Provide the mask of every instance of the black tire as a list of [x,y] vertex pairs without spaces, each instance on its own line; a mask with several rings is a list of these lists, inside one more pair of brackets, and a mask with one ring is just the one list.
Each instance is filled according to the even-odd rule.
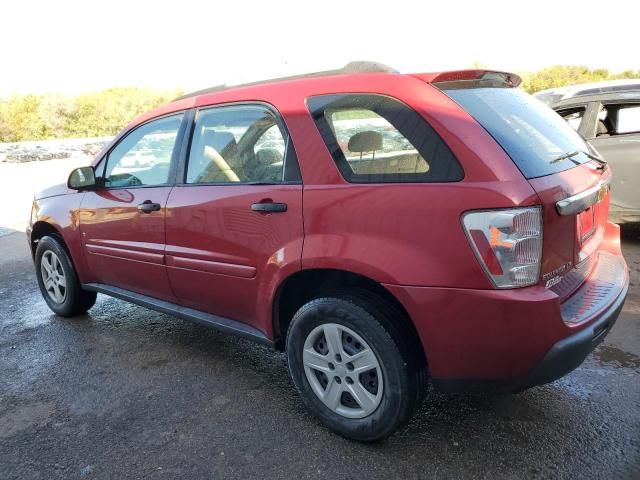
[[[44,299],[52,311],[56,314],[63,317],[71,317],[83,314],[95,304],[97,293],[83,290],[77,276],[69,255],[66,249],[60,240],[53,236],[45,236],[39,240],[36,251],[35,258],[36,275],[39,287]],[[64,299],[62,302],[56,302],[49,294],[45,288],[42,271],[42,266],[43,256],[49,251],[53,252],[60,261],[60,267],[64,273],[66,284]]]
[[[367,292],[354,291],[340,293],[315,299],[302,306],[294,316],[288,331],[286,341],[289,370],[294,383],[308,409],[326,426],[340,435],[353,440],[369,442],[384,438],[406,424],[423,398],[427,379],[424,357],[421,351],[417,352],[407,334],[393,322],[394,315],[400,314],[387,304]],[[348,418],[333,411],[322,402],[309,383],[302,360],[304,344],[308,336],[316,327],[328,323],[335,323],[346,327],[359,335],[375,353],[381,369],[384,382],[381,401],[374,412],[363,418]]]

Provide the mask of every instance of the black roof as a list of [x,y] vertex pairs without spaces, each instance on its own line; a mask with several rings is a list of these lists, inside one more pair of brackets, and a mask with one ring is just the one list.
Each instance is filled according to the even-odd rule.
[[586,94],[582,94],[570,97],[551,104],[554,109],[562,107],[587,103],[592,102],[623,102],[627,101],[635,103],[636,102],[640,102],[640,89],[636,90],[620,91],[611,92]]
[[252,86],[271,83],[272,82],[283,81],[326,76],[333,75],[339,75],[357,73],[399,73],[398,71],[386,65],[377,62],[363,61],[353,61],[339,69],[329,70],[276,78],[268,79],[247,83],[235,85],[229,85],[223,84],[189,93],[181,96],[172,101],[176,101],[196,96],[227,90],[233,88]]

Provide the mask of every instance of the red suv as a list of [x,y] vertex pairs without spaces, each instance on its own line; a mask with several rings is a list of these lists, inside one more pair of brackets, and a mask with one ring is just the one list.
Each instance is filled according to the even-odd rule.
[[63,317],[82,314],[94,304],[98,292],[256,340],[287,352],[290,374],[307,407],[328,427],[347,437],[366,441],[385,437],[409,419],[430,382],[440,391],[517,391],[550,382],[575,369],[612,328],[626,296],[629,276],[620,248],[618,226],[608,222],[610,170],[606,163],[561,117],[517,87],[521,79],[510,73],[480,70],[408,75],[362,65],[341,70],[230,88],[220,87],[187,95],[136,119],[97,156],[93,165],[72,171],[67,185],[50,188],[35,197],[28,235],[41,291],[52,310]]

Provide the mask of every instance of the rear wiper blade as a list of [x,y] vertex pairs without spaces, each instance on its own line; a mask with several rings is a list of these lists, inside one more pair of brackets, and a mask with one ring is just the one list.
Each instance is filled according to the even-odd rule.
[[578,165],[582,164],[580,162],[572,158],[573,157],[577,155],[582,152],[579,150],[575,150],[559,156],[550,161],[549,163],[552,164],[559,162],[563,160],[567,159],[571,161],[577,165]]
[[582,151],[579,152],[584,154],[589,158],[599,163],[602,167],[606,166],[608,162],[602,157],[589,153],[591,152],[580,150]]
[[577,165],[582,165],[579,161],[574,159],[573,157],[581,153],[588,157],[588,158],[597,162],[600,164],[600,169],[604,169],[607,164],[606,160],[603,158],[584,150],[575,150],[562,155],[550,161],[550,164],[556,163],[563,160],[567,159],[571,161]]

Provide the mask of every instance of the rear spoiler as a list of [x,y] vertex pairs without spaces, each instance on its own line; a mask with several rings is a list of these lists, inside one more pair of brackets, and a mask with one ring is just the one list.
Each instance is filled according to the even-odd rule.
[[413,76],[433,85],[442,90],[449,89],[488,88],[514,88],[519,86],[522,81],[521,77],[513,73],[499,71],[479,69],[473,70],[464,70],[445,72],[434,74],[413,74]]

